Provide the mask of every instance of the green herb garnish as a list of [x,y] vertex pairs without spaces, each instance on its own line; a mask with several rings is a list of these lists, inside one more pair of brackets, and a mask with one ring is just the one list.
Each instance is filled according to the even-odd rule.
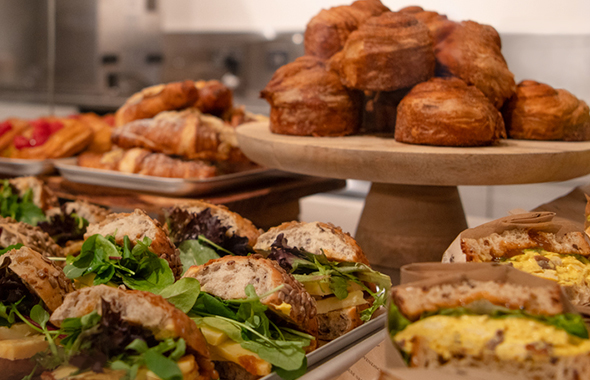
[[32,189],[27,189],[23,196],[21,197],[13,192],[13,188],[8,180],[4,180],[0,193],[0,215],[3,217],[10,217],[18,221],[21,221],[31,225],[36,226],[38,222],[43,221],[46,219],[45,215],[41,209],[33,203],[33,193]]

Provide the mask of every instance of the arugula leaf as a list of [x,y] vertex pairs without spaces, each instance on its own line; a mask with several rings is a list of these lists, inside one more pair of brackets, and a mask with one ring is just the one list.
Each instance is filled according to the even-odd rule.
[[307,357],[304,357],[300,367],[298,369],[294,370],[288,371],[276,366],[273,366],[273,369],[277,374],[280,377],[284,380],[294,380],[304,375],[307,371]]
[[147,237],[140,241],[131,249],[131,243],[128,237],[126,236],[122,247],[116,244],[114,236],[103,236],[97,234],[90,237],[84,242],[80,254],[76,257],[68,257],[64,272],[69,279],[76,279],[91,273],[95,274],[93,285],[104,284],[111,282],[117,285],[125,284],[128,288],[132,289],[157,292],[174,283],[174,276],[167,261],[160,258],[150,250],[151,240]]
[[45,329],[50,317],[49,313],[39,304],[37,304],[31,309],[30,318],[35,322],[43,329]]
[[45,216],[42,210],[33,203],[33,194],[32,189],[27,189],[21,198],[18,194],[17,194],[8,180],[4,180],[0,194],[0,215],[3,217],[11,217],[18,221],[21,221],[36,227],[37,223],[45,220]]
[[210,260],[220,258],[220,256],[216,253],[214,249],[204,244],[199,240],[184,240],[178,247],[180,254],[180,258],[183,268],[183,275],[192,265],[202,265],[206,263]]
[[148,350],[143,354],[147,368],[159,377],[164,380],[183,380],[183,375],[179,368],[177,363],[161,354],[157,352],[152,350]]
[[14,249],[19,249],[24,246],[22,245],[24,244],[19,243],[18,244],[10,245],[9,246],[5,248],[0,250],[0,256]]
[[403,331],[407,326],[412,323],[401,313],[399,309],[392,301],[389,308],[388,317],[388,329],[391,337],[395,336],[398,332]]
[[348,282],[345,278],[338,276],[330,276],[330,281],[329,286],[330,288],[333,292],[336,297],[341,300],[346,298],[348,295]]
[[196,302],[200,292],[200,284],[197,279],[189,277],[185,277],[170,285],[160,291],[159,294],[179,309],[186,313],[190,311]]
[[82,240],[89,224],[87,220],[74,212],[68,214],[65,203],[60,206],[61,212],[49,217],[48,220],[40,222],[37,226],[53,238],[52,239],[60,246],[65,245],[67,241]]
[[15,319],[15,315],[14,311],[11,306],[12,305],[4,305],[1,301],[0,303],[0,326],[11,327],[13,323],[14,325]]

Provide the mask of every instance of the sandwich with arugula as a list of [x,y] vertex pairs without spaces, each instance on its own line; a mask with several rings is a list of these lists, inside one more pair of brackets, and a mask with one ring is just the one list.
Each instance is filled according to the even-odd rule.
[[53,194],[43,183],[42,181],[34,177],[18,177],[13,179],[3,181],[0,190],[0,216],[5,217],[9,217],[17,221],[26,223],[35,226],[41,221],[45,221],[45,213],[49,208],[58,206],[57,198]]
[[[557,284],[531,276],[508,267],[490,267],[483,270],[405,284],[392,289],[389,311],[388,328],[391,340],[410,367],[450,370],[466,367],[516,375],[523,379],[552,379],[569,380],[590,378],[590,341],[583,319],[566,300]],[[511,276],[520,280],[510,281]]]
[[62,257],[65,255],[62,248],[45,232],[40,228],[24,222],[20,222],[10,217],[0,217],[0,249],[19,244],[29,247],[47,257]]
[[206,341],[194,322],[184,313],[160,296],[149,292],[124,290],[103,285],[78,290],[68,295],[61,306],[52,315],[50,321],[60,327],[60,337],[56,355],[48,352],[45,357],[40,357],[39,362],[44,364],[45,371],[42,375],[42,380],[76,380],[80,379],[109,380],[129,379],[164,380],[202,380],[217,379],[218,375],[211,361]]
[[195,280],[193,286],[201,286],[195,291],[200,291],[195,304],[188,313],[195,321],[207,339],[216,368],[222,379],[240,380],[260,378],[274,371],[285,379],[295,378],[305,373],[307,363],[305,354],[316,347],[317,326],[315,301],[296,280],[273,261],[266,259],[259,255],[249,256],[227,256],[210,261],[205,265],[191,267],[180,281]]
[[318,337],[322,340],[332,340],[348,332],[372,318],[375,311],[385,303],[387,291],[392,284],[389,277],[371,269],[364,253],[353,238],[334,225],[320,222],[309,223],[301,222],[289,222],[270,229],[259,237],[254,248],[264,256],[275,261],[283,268],[294,276],[317,301]]
[[166,223],[172,242],[179,248],[184,270],[193,265],[201,265],[212,259],[227,255],[237,255],[241,256],[253,253],[253,247],[260,233],[251,221],[230,210],[222,205],[216,205],[200,200],[196,200],[188,203],[175,206],[166,210]]
[[45,350],[48,346],[47,337],[50,333],[47,329],[46,323],[50,313],[57,309],[62,303],[67,293],[73,291],[71,283],[64,275],[61,269],[57,267],[39,253],[27,247],[16,245],[0,252],[0,358],[1,378],[7,380],[19,380],[28,375],[35,372],[35,363],[30,359],[37,353]]

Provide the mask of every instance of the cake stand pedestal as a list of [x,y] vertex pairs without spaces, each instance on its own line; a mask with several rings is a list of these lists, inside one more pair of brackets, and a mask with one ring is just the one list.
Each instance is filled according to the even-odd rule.
[[439,261],[448,246],[467,225],[457,186],[462,185],[493,185],[528,184],[573,179],[590,173],[590,142],[556,142],[513,140],[505,140],[494,146],[462,148],[421,146],[399,143],[392,139],[373,136],[356,136],[321,138],[280,135],[270,133],[268,123],[258,122],[240,126],[237,131],[240,148],[251,160],[268,167],[304,174],[333,178],[367,180],[373,183],[368,195],[355,237],[370,261],[378,269],[391,275],[394,283],[398,281],[400,267],[411,262]]

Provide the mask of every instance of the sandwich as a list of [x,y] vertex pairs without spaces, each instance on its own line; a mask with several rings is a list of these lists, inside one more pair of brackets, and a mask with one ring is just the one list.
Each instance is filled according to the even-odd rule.
[[191,267],[180,281],[197,280],[196,284],[200,286],[200,292],[195,304],[188,313],[195,321],[207,339],[217,371],[222,379],[256,379],[269,374],[274,371],[284,378],[295,378],[306,372],[306,353],[316,348],[317,325],[315,301],[298,282],[275,262],[258,255],[250,256],[226,256],[210,261],[203,265]]
[[138,242],[145,242],[149,240],[147,247],[152,252],[156,254],[160,259],[164,259],[168,264],[175,278],[179,278],[182,273],[182,266],[179,257],[179,253],[170,240],[166,231],[164,230],[159,222],[151,218],[143,210],[137,209],[132,213],[112,213],[98,223],[89,224],[85,237],[85,241],[95,235],[108,236],[112,236],[114,241],[118,246],[123,247],[127,238],[131,248],[135,247]]
[[131,213],[110,214],[99,223],[89,224],[79,255],[67,257],[64,271],[67,277],[73,280],[76,288],[104,284],[115,286],[123,285],[130,289],[156,292],[174,283],[176,279],[180,277],[182,270],[178,252],[169,240],[165,231],[158,222],[152,219],[144,212],[138,209]]
[[45,350],[48,346],[45,335],[38,325],[42,323],[41,316],[46,314],[46,318],[61,305],[66,295],[73,290],[71,283],[64,275],[61,269],[57,267],[39,253],[29,247],[13,246],[0,256],[0,367],[2,371],[2,379],[9,380],[19,380],[33,372],[35,368],[35,362],[31,360],[34,355]]
[[52,314],[50,322],[60,327],[60,338],[61,354],[42,375],[42,380],[65,380],[90,379],[111,380],[126,379],[201,380],[218,379],[217,374],[211,362],[205,339],[193,321],[184,313],[158,295],[148,292],[124,290],[103,285],[78,290],[68,295],[61,306]]
[[332,340],[352,330],[371,318],[374,312],[385,303],[386,292],[392,284],[389,277],[371,269],[362,250],[353,238],[334,225],[320,222],[309,223],[301,222],[289,222],[270,229],[259,237],[254,249],[266,257],[275,261],[304,285],[305,289],[317,300],[318,338],[326,341]]
[[200,200],[196,200],[189,203],[182,204],[166,209],[166,224],[171,240],[179,249],[182,262],[185,272],[190,266],[205,264],[208,260],[227,255],[246,255],[254,253],[253,247],[260,233],[251,221],[230,210],[222,205],[216,205]]
[[19,244],[30,248],[40,253],[46,257],[62,257],[65,255],[61,247],[45,232],[41,228],[33,226],[24,222],[19,222],[10,217],[0,217],[0,249],[6,249],[7,247]]
[[[388,325],[391,341],[410,367],[450,370],[461,368],[476,368],[513,375],[523,379],[581,379],[590,378],[590,341],[583,319],[566,300],[557,284],[528,275],[511,268],[491,266],[483,271],[474,271],[469,274],[448,276],[437,280],[428,280],[405,284],[392,289]],[[510,280],[518,276],[520,281]]]
[[42,181],[34,177],[19,177],[12,179],[3,181],[0,190],[0,215],[3,217],[10,217],[18,221],[22,221],[34,226],[39,222],[45,220],[45,212],[50,208],[58,205],[57,199],[50,190],[46,187]]
[[574,222],[556,217],[554,212],[531,212],[508,216],[462,232],[443,256],[442,261],[446,263],[461,262],[499,262],[540,277],[555,281],[563,287],[571,302],[577,305],[590,305],[590,240],[581,226]]

